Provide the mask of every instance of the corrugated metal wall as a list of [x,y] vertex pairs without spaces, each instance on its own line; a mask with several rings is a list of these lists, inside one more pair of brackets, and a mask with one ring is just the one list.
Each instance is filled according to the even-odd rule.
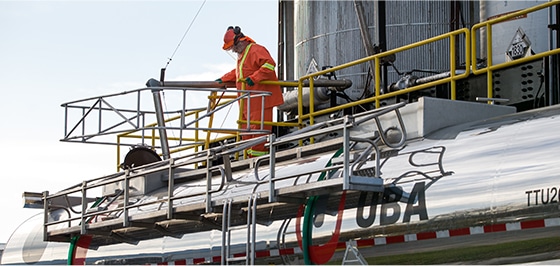
[[[296,1],[294,6],[295,10],[295,36],[296,76],[301,76],[307,73],[309,66],[312,65],[313,60],[317,63],[319,71],[324,66],[334,66],[364,57],[365,53],[361,40],[358,24],[355,12],[353,1]],[[352,94],[350,97],[354,98],[356,94],[360,95],[363,90],[363,82],[359,82],[367,70],[361,66],[348,69],[336,73],[338,78],[352,79],[354,86],[346,92]]]
[[[452,10],[450,1],[388,1],[386,8],[387,49],[391,49],[403,46],[443,34],[450,32],[453,28],[452,24],[454,20],[459,18],[453,18]],[[448,52],[450,49],[448,40],[443,40],[437,42],[432,45],[406,51],[399,54],[394,64],[400,72],[410,71],[415,69],[438,72],[444,72],[449,70],[450,66]],[[389,68],[389,74],[388,78],[389,82],[394,82],[399,77],[395,70]],[[456,43],[459,51],[464,51],[463,38]],[[462,14],[466,21],[471,16],[468,14]],[[463,13],[469,10],[465,8],[461,8]],[[467,3],[462,3],[461,7],[467,6]],[[464,58],[459,58],[459,62],[464,61]],[[422,75],[418,71],[414,75]],[[470,23],[465,27],[470,27]]]
[[[362,58],[366,56],[365,50],[360,32],[354,1],[294,1],[294,11],[295,75],[301,76],[307,73],[310,65],[314,60],[321,71],[321,66],[332,65],[338,65]],[[473,23],[478,21],[478,2],[468,1],[453,2],[447,1],[386,1],[386,12],[379,16],[384,16],[386,25],[386,49],[392,49],[430,38],[448,32],[455,27],[451,24],[459,22],[459,27],[470,27]],[[433,46],[397,54],[395,65],[400,72],[418,69],[440,72],[449,71],[449,57],[441,55],[450,49],[447,41],[442,41]],[[359,65],[336,73],[338,78],[351,79],[354,85],[345,92],[353,99],[358,99],[363,93],[366,85],[371,92],[373,87],[367,83],[368,64]],[[362,1],[365,18],[373,44],[380,44],[383,38],[378,36],[377,25],[378,21],[376,8],[377,4],[373,1]],[[388,68],[387,85],[397,81],[400,77],[393,68]],[[454,5],[458,12],[451,10]],[[463,48],[461,44],[458,49]]]

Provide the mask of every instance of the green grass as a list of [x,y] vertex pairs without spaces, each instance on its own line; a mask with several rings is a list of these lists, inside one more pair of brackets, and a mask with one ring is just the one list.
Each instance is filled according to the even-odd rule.
[[[474,263],[495,258],[520,256],[550,252],[555,251],[560,251],[560,237],[553,237],[549,238],[504,243],[500,244],[450,249],[444,249],[440,251],[416,253],[414,254],[403,254],[370,258],[366,258],[368,264],[387,265],[401,264],[402,265],[443,264],[457,262],[469,262]],[[343,261],[338,261],[339,265]]]

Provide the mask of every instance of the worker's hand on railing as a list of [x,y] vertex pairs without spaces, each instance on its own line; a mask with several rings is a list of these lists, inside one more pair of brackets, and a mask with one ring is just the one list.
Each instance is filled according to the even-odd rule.
[[222,84],[223,82],[221,78],[219,78],[215,80],[217,83]]
[[255,84],[253,80],[252,81],[250,77],[248,77],[244,79],[242,78],[238,79],[237,82],[245,83],[249,86],[254,86]]
[[248,77],[245,79],[245,81],[249,86],[253,86],[256,84],[250,79],[252,78]]

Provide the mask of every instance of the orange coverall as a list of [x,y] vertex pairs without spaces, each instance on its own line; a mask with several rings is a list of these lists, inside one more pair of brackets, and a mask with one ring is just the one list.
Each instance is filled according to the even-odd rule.
[[[270,85],[258,84],[262,80],[273,81],[278,81],[275,70],[276,64],[265,47],[255,43],[250,43],[245,49],[243,54],[239,54],[236,68],[222,76],[221,79],[224,82],[236,82],[236,86],[237,90],[242,90],[242,82],[239,82],[240,79],[244,80],[248,77],[256,84],[252,86],[245,84],[245,90],[269,91],[273,95],[265,97],[264,107],[262,106],[262,97],[254,97],[250,99],[250,110],[247,110],[248,104],[244,101],[243,119],[247,120],[249,117],[251,121],[261,121],[261,109],[264,108],[264,117],[264,121],[272,121],[273,117],[273,107],[280,105],[284,102],[281,89],[279,85]],[[254,146],[248,151],[249,155],[257,156],[268,153],[265,148],[265,143]],[[262,134],[254,134],[252,135],[243,135],[242,139],[246,140],[255,137],[262,136]],[[260,125],[252,124],[248,127],[252,130],[260,130]],[[273,126],[268,125],[264,125],[263,129],[271,131]]]

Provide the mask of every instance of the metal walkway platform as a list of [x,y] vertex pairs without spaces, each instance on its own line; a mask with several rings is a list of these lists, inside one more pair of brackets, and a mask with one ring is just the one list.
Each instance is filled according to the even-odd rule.
[[[268,141],[265,137],[225,145],[185,156],[157,162],[96,179],[85,181],[80,185],[52,195],[42,195],[46,199],[45,210],[44,237],[45,241],[68,242],[75,236],[90,235],[92,247],[124,242],[134,244],[140,241],[167,236],[178,238],[189,233],[213,230],[221,230],[226,220],[232,226],[248,225],[247,213],[254,213],[256,224],[268,225],[272,222],[296,217],[299,209],[311,195],[324,197],[328,209],[337,210],[341,194],[345,193],[345,208],[356,208],[362,191],[382,192],[393,184],[384,180],[381,174],[382,161],[395,156],[408,156],[399,153],[408,137],[418,137],[439,127],[426,121],[419,122],[415,119],[419,106],[396,104],[382,108],[317,124],[294,133],[275,139],[273,134],[269,136],[270,155],[243,160],[233,160],[234,154],[261,141]],[[341,137],[314,144],[277,151],[279,147],[319,135],[329,134],[335,132]],[[441,102],[429,100],[418,104],[442,106]],[[225,219],[222,214],[225,203],[232,210]],[[95,199],[91,198],[94,189],[102,190],[101,195]],[[255,198],[255,210],[249,210],[248,203]],[[409,109],[413,110],[412,116],[401,117],[401,112],[410,113]],[[440,164],[439,171],[434,176],[445,176]],[[466,103],[452,102],[462,106]],[[390,130],[393,137],[386,136]],[[82,210],[77,210],[76,201]],[[407,132],[409,125],[413,132]],[[206,167],[193,167],[202,164]]]
[[[269,224],[274,221],[296,217],[298,209],[312,196],[328,196],[327,208],[337,209],[342,193],[346,196],[345,208],[356,208],[361,191],[383,192],[385,186],[379,172],[382,154],[377,144],[383,144],[386,149],[398,149],[404,145],[406,133],[399,110],[404,104],[378,109],[317,124],[310,128],[276,139],[271,135],[269,140],[271,152],[268,156],[236,161],[230,161],[234,153],[254,145],[254,141],[266,141],[266,138],[234,143],[183,157],[157,162],[98,179],[86,181],[80,186],[52,195],[44,195],[48,202],[75,197],[82,198],[81,211],[73,211],[72,206],[63,207],[45,204],[45,214],[64,209],[77,213],[69,218],[51,222],[45,215],[45,241],[69,242],[74,236],[87,235],[92,236],[91,247],[124,242],[134,244],[140,241],[164,236],[177,237],[194,232],[222,229],[224,204],[230,204],[231,212],[226,219],[232,227],[248,224],[247,213],[253,211],[257,224]],[[336,132],[342,137],[327,141],[282,151],[275,150],[287,143],[307,139],[311,137]],[[400,140],[390,144],[378,118],[389,113],[396,114],[397,127],[393,126],[392,130],[401,131]],[[365,125],[373,129],[367,137],[353,137],[351,131]],[[87,199],[88,192],[102,187],[102,195],[94,203]],[[205,163],[206,168],[184,169],[197,163]],[[249,210],[248,201],[256,199],[254,210]],[[218,159],[222,159],[222,164],[212,165]]]

